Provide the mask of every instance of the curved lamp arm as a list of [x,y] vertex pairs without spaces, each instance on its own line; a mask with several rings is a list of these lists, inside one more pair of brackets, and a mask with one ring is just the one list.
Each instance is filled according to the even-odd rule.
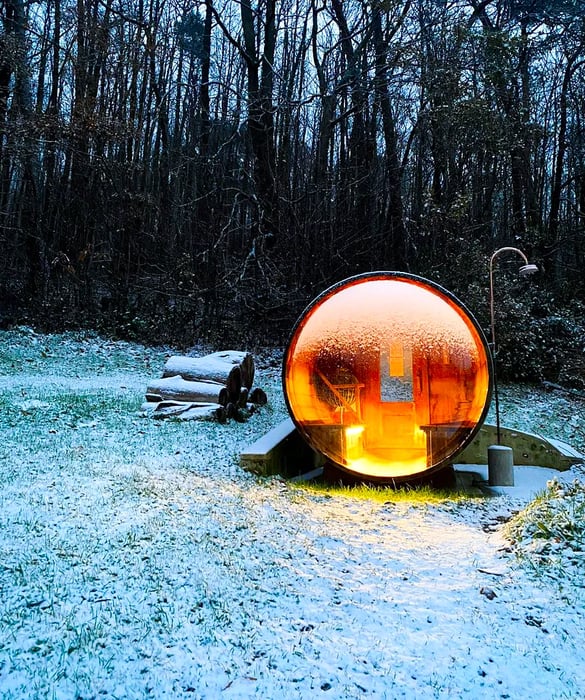
[[492,351],[495,357],[496,352],[495,333],[495,320],[494,305],[493,282],[493,268],[495,260],[499,255],[505,252],[514,252],[521,256],[525,264],[519,269],[522,276],[538,272],[538,268],[535,264],[530,264],[526,255],[519,249],[514,247],[506,246],[495,251],[491,256],[489,265],[490,281],[490,319],[491,339]]
[[495,359],[496,355],[495,324],[493,281],[493,268],[495,259],[501,254],[505,252],[514,252],[521,256],[525,264],[520,269],[520,275],[524,276],[538,272],[538,268],[535,264],[530,264],[525,254],[517,248],[506,246],[495,251],[490,258],[489,269],[490,295],[490,315],[491,337],[491,346],[494,382],[494,392],[496,417],[497,439],[498,446],[501,442],[501,437],[499,407],[499,401],[497,380],[496,363]]

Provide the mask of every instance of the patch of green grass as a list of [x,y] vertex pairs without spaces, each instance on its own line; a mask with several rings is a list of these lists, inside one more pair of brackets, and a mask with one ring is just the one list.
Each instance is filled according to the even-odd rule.
[[328,498],[338,497],[353,498],[361,500],[368,500],[381,503],[404,503],[416,505],[438,504],[446,502],[455,502],[468,501],[476,495],[457,489],[440,489],[429,486],[404,486],[397,488],[364,484],[352,485],[343,485],[314,481],[312,482],[295,482],[290,485],[298,491],[314,495],[319,495]]
[[111,390],[78,391],[80,392],[54,388],[50,389],[35,389],[24,397],[17,392],[8,390],[0,398],[0,421],[13,427],[20,425],[32,427],[62,422],[71,425],[86,421],[99,420],[103,418],[117,418],[121,415],[134,415],[140,409],[140,397]]
[[121,395],[117,392],[103,390],[95,392],[83,392],[79,393],[63,392],[54,396],[51,401],[55,419],[62,420],[73,426],[104,420],[108,422],[119,420],[121,416],[133,416],[140,407],[140,403],[135,396],[127,395]]
[[140,406],[140,397],[133,394],[104,389],[77,392],[56,387],[36,388],[24,397],[18,391],[8,390],[0,398],[0,431],[6,436],[0,448],[0,455],[6,463],[0,467],[0,484],[11,470],[7,468],[16,461],[39,464],[57,460],[61,461],[66,456],[76,459],[93,451],[94,459],[103,451],[111,452],[111,444],[117,444],[121,454],[133,443],[139,442],[138,413]]

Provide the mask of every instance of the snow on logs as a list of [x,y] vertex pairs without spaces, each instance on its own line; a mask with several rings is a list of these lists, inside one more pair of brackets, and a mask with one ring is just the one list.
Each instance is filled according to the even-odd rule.
[[259,406],[267,403],[266,393],[258,387],[253,388],[255,369],[253,357],[248,352],[231,350],[217,352],[201,357],[173,356],[168,359],[163,369],[162,377],[149,381],[146,391],[146,401],[142,407],[143,411],[155,418],[173,417],[183,419],[209,419],[225,422],[229,417],[242,422]]
[[163,369],[163,378],[166,378],[179,375],[186,380],[192,380],[197,381],[202,380],[223,383],[229,390],[232,386],[237,393],[242,385],[249,390],[252,388],[255,372],[253,357],[245,351],[221,351],[202,357],[170,356]]

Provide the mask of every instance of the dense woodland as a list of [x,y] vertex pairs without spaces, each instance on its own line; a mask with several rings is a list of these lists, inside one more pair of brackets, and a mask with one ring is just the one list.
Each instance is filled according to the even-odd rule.
[[485,326],[488,322],[488,264],[492,252],[502,246],[515,245],[542,268],[537,280],[519,281],[515,255],[501,257],[496,269],[500,360],[507,375],[583,386],[585,260],[585,0],[141,0],[4,0],[0,1],[0,300],[3,322],[32,322],[53,328],[80,325],[153,340],[282,343],[306,302],[335,281],[368,270],[401,270],[428,277],[453,291]]

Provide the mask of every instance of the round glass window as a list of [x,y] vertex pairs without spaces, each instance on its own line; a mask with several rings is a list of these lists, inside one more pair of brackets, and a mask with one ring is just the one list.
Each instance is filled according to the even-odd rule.
[[442,467],[469,443],[483,422],[491,399],[491,364],[486,340],[479,326],[455,297],[437,285],[419,277],[402,273],[378,272],[350,278],[328,289],[311,303],[296,324],[284,357],[283,380],[285,399],[294,423],[311,447],[348,472],[381,480],[407,478]]

